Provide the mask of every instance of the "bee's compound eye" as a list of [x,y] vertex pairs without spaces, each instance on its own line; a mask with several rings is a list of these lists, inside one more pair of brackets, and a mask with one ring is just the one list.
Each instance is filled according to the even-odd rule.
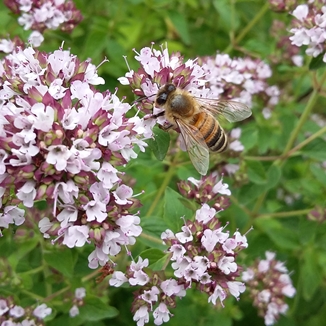
[[157,105],[159,105],[160,106],[165,104],[167,99],[167,93],[163,93],[159,95],[156,100]]
[[175,91],[176,89],[176,88],[173,84],[169,84],[167,88],[167,92],[169,93]]

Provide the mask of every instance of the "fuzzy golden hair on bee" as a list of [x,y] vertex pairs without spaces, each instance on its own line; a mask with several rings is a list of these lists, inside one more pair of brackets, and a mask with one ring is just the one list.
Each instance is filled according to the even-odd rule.
[[169,124],[165,129],[173,128],[174,129],[179,128],[191,160],[194,166],[200,174],[206,175],[209,167],[209,152],[221,152],[226,150],[228,142],[226,133],[218,121],[218,115],[223,116],[230,122],[240,121],[247,118],[251,115],[251,110],[245,105],[239,102],[231,101],[223,101],[215,99],[197,98],[186,90],[181,89],[170,83],[159,89],[155,99],[155,106],[164,109],[164,115]]

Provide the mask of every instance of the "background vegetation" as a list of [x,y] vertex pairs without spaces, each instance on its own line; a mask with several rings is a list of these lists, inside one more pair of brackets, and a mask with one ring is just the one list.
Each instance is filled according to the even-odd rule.
[[[240,159],[235,161],[241,167],[235,176],[225,178],[232,192],[230,208],[220,214],[223,222],[230,221],[229,230],[239,229],[244,234],[252,225],[255,229],[248,234],[249,247],[241,253],[242,265],[249,266],[255,259],[264,257],[265,250],[276,251],[278,260],[285,261],[297,292],[296,296],[288,301],[290,308],[286,316],[281,317],[277,325],[301,325],[322,326],[326,317],[326,293],[325,289],[326,257],[325,195],[326,189],[325,93],[324,82],[326,74],[324,67],[301,52],[304,57],[303,66],[297,67],[286,59],[286,53],[278,45],[279,39],[270,33],[274,20],[284,21],[282,33],[289,36],[288,27],[293,17],[289,14],[272,11],[268,2],[263,0],[182,0],[176,1],[164,0],[82,1],[74,1],[85,18],[70,34],[46,30],[40,50],[52,52],[62,44],[82,60],[89,58],[97,65],[107,56],[109,62],[99,66],[99,73],[107,83],[98,87],[102,90],[119,88],[118,95],[133,101],[134,97],[128,87],[120,85],[117,79],[128,71],[123,56],[127,56],[131,69],[139,69],[132,50],[148,46],[154,41],[157,46],[167,42],[170,53],[178,50],[186,58],[215,55],[217,51],[235,57],[249,56],[262,59],[270,65],[273,73],[268,83],[279,86],[281,96],[269,119],[264,119],[260,98],[255,99],[252,117],[236,125],[242,128],[241,141],[245,148]],[[133,289],[108,287],[108,282],[95,283],[96,273],[87,267],[87,257],[93,248],[87,248],[68,250],[45,241],[39,234],[20,243],[14,241],[13,230],[7,230],[0,242],[0,266],[10,266],[11,285],[1,290],[6,295],[20,292],[23,304],[45,299],[57,314],[46,325],[132,325],[131,305]],[[170,213],[171,220],[176,217],[175,209],[166,212],[166,203],[174,200],[176,211],[181,203],[175,199],[173,190],[177,191],[177,182],[192,176],[199,178],[185,153],[178,153],[178,163],[170,154],[161,162],[148,149],[126,168],[135,193],[146,191],[140,198],[142,203],[141,215],[144,234],[132,250],[134,257],[148,247],[160,247],[151,237],[158,237],[166,223],[159,223],[159,218]],[[247,294],[242,294],[239,303],[229,298],[224,309],[214,307],[207,302],[207,296],[194,291],[179,302],[168,325],[264,325]],[[66,292],[81,286],[86,288],[88,299],[79,316],[70,319],[67,313],[70,307],[64,305]],[[23,31],[7,8],[0,3],[0,29],[12,37],[18,35],[26,39],[30,31]],[[129,257],[119,257],[119,266],[127,264]],[[211,166],[219,159],[212,155]]]

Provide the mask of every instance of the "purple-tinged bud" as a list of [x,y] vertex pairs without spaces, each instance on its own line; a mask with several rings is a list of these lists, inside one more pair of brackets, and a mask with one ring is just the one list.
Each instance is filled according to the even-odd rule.
[[59,129],[55,131],[55,134],[58,139],[62,139],[64,137],[64,133],[62,129]]
[[46,194],[47,186],[43,184],[41,185],[37,188],[37,190],[36,199],[38,200],[43,198]]
[[89,182],[89,178],[88,176],[76,175],[73,179],[76,184],[83,185],[87,185]]
[[271,10],[278,12],[288,12],[293,10],[296,5],[297,1],[298,0],[269,0]]
[[55,138],[55,133],[54,135],[53,131],[49,131],[51,132],[46,133],[43,138],[43,143],[45,144],[45,148],[49,146],[53,145],[53,141]]
[[88,204],[89,200],[89,199],[86,195],[82,194],[80,194],[78,198],[79,201],[81,205],[85,205]]
[[103,233],[101,228],[97,228],[92,230],[94,231],[93,236],[93,237],[96,242],[99,243],[103,240]]
[[23,172],[22,170],[16,175],[20,178],[26,179],[29,180],[27,179],[32,179],[34,177],[34,173],[33,171],[29,172]]
[[47,198],[52,198],[54,192],[55,186],[52,182],[47,188],[46,193]]
[[34,86],[32,87],[28,90],[28,94],[31,100],[32,99],[36,101],[34,102],[42,102],[43,98],[43,96]]

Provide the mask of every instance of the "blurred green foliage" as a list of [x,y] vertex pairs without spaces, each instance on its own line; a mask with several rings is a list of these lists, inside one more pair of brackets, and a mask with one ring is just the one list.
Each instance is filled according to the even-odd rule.
[[[118,94],[132,101],[133,97],[128,87],[119,85],[117,78],[123,76],[128,69],[122,56],[127,56],[130,67],[137,70],[133,49],[139,50],[154,41],[157,46],[167,43],[170,52],[180,51],[185,58],[214,55],[217,51],[239,57],[247,55],[265,60],[272,66],[273,74],[270,82],[282,90],[281,100],[268,120],[264,119],[258,101],[253,108],[253,118],[241,123],[242,133],[241,141],[245,147],[241,178],[225,178],[232,191],[232,206],[220,215],[224,222],[229,221],[231,230],[238,228],[243,232],[254,226],[248,236],[249,247],[241,254],[242,264],[249,266],[257,257],[263,257],[266,250],[275,251],[279,260],[285,261],[297,291],[295,298],[288,301],[290,308],[288,314],[279,320],[278,325],[313,326],[324,325],[326,316],[326,228],[325,217],[319,221],[307,220],[308,212],[317,206],[325,211],[326,175],[325,170],[326,152],[325,134],[321,134],[306,145],[289,154],[289,150],[321,130],[320,126],[308,116],[288,150],[284,151],[307,106],[316,82],[324,71],[319,59],[312,62],[306,56],[304,67],[297,67],[281,62],[274,63],[270,60],[277,51],[277,39],[269,34],[274,19],[288,23],[291,18],[287,13],[273,13],[265,0],[110,0],[85,1],[77,0],[76,5],[83,15],[85,20],[69,35],[56,31],[45,31],[45,41],[40,50],[52,52],[62,44],[81,59],[91,58],[94,64],[100,64],[106,56],[110,61],[100,66],[99,73],[106,81],[101,90],[119,88]],[[0,243],[2,273],[12,273],[10,284],[3,284],[0,289],[2,294],[13,295],[27,305],[67,287],[72,289],[82,286],[90,293],[96,288],[97,296],[89,294],[80,315],[71,319],[67,313],[69,309],[60,296],[49,302],[56,316],[46,325],[132,325],[130,309],[132,298],[132,288],[106,288],[107,280],[97,285],[86,264],[90,248],[77,249],[57,248],[36,237],[18,244],[10,235],[11,230],[5,230]],[[179,153],[179,161],[183,162],[167,180],[167,169],[171,155],[160,161],[148,150],[125,169],[134,184],[135,193],[145,190],[141,198],[143,205],[141,209],[142,226],[147,237],[141,238],[133,250],[134,257],[150,247],[157,248],[143,253],[143,257],[151,257],[151,262],[158,270],[162,265],[163,254],[158,254],[162,248],[153,238],[159,238],[161,232],[168,227],[175,231],[183,224],[180,216],[192,217],[192,210],[184,206],[176,192],[176,183],[191,176],[198,176],[185,153]],[[248,297],[243,293],[239,302],[228,300],[224,309],[210,306],[205,295],[193,291],[179,303],[168,325],[217,325],[222,326],[263,325],[263,319],[259,318]],[[23,31],[5,6],[0,3],[0,27],[5,37],[18,35],[26,39],[30,31]],[[325,94],[321,91],[311,110],[325,119]],[[168,137],[160,143],[153,143],[149,146],[160,160],[160,148],[170,142]],[[122,266],[129,260],[123,256],[118,263]],[[6,261],[11,267],[5,272]],[[38,266],[45,266],[41,274]]]

